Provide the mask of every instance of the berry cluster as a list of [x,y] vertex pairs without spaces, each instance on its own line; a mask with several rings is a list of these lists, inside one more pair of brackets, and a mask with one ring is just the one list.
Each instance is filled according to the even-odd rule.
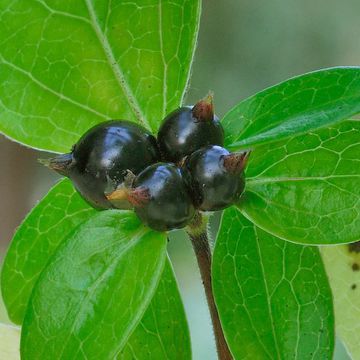
[[244,173],[248,152],[230,153],[222,147],[224,142],[224,132],[219,120],[214,114],[212,97],[208,96],[192,107],[182,107],[169,114],[164,120],[159,130],[157,139],[145,129],[131,122],[115,120],[101,123],[87,131],[73,147],[71,153],[61,155],[49,160],[47,166],[65,176],[69,177],[82,197],[95,208],[102,209],[116,208],[121,209],[134,209],[139,218],[150,227],[159,231],[163,231],[186,226],[194,216],[196,210],[209,211],[222,210],[238,201],[244,189],[245,184]]

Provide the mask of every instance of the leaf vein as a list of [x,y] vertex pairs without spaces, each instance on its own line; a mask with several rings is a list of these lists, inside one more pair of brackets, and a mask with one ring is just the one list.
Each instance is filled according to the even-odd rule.
[[91,0],[84,0],[88,10],[92,26],[101,45],[104,51],[105,55],[112,70],[119,85],[122,90],[127,101],[131,109],[140,123],[144,126],[151,130],[150,124],[145,116],[124,75],[124,73],[120,66],[118,61],[116,61],[112,48],[108,40],[101,29],[97,19],[96,13]]

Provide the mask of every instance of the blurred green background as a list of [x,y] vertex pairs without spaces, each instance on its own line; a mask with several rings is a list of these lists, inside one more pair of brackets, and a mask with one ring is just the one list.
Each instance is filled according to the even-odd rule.
[[[193,75],[186,102],[190,104],[202,97],[210,90],[214,91],[216,111],[220,116],[242,99],[264,88],[296,75],[321,68],[342,65],[360,65],[360,2],[356,0],[300,0],[232,0],[204,0],[199,40],[193,70]],[[45,155],[10,142],[0,135],[0,259],[4,253],[15,229],[29,210],[48,190],[59,178],[37,163],[37,158]],[[169,249],[180,284],[190,325],[193,344],[194,359],[216,360],[215,348],[208,314],[197,268],[189,243],[181,231],[172,233]],[[337,348],[336,359],[348,359],[340,344]],[[4,319],[4,310],[0,307],[0,319]]]

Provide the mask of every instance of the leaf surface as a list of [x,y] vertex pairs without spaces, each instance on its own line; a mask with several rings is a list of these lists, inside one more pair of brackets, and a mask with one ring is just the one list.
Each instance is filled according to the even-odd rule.
[[318,129],[350,117],[360,112],[360,67],[339,67],[321,70],[295,77],[258,93],[251,97],[241,102],[226,114],[222,122],[225,129],[226,136],[225,145],[233,150],[237,149],[251,147]]
[[69,180],[65,179],[56,184],[42,200],[31,211],[17,230],[7,252],[2,269],[1,278],[2,295],[10,318],[16,324],[22,323],[29,298],[35,283],[51,257],[59,245],[77,226],[97,213],[97,211],[88,206],[74,189]]
[[226,338],[235,359],[270,359],[331,359],[334,347],[334,323],[331,293],[318,249],[314,247],[293,244],[279,239],[259,229],[245,218],[234,206],[224,211],[215,247],[213,265],[213,287],[216,302]]
[[[21,324],[31,292],[39,276],[58,247],[70,234],[79,225],[98,213],[87,205],[75,191],[68,180],[63,180],[55,186],[31,212],[17,231],[9,249],[2,274],[2,292],[6,300],[8,310],[14,322]],[[151,356],[155,359],[166,355],[169,359],[176,354],[181,358],[187,359],[191,357],[191,349],[188,329],[181,299],[170,263],[167,261],[160,283],[152,300],[141,321],[128,341],[122,355],[124,359],[133,356]]]
[[170,261],[167,261],[157,290],[152,300],[141,321],[131,336],[123,350],[118,357],[119,360],[126,360],[141,359],[156,360],[160,359],[187,360],[191,359],[191,352],[190,337],[186,318],[182,302]]
[[247,191],[240,206],[242,213],[259,227],[281,238],[300,243],[309,244],[332,244],[352,242],[360,240],[360,122],[355,120],[342,122],[320,130],[274,143],[257,147],[252,153],[247,172]]
[[[157,359],[163,358],[170,359],[182,359],[186,360],[191,359],[191,346],[188,326],[181,298],[171,264],[167,259],[158,287],[154,296],[142,319],[127,342],[124,348],[117,358],[123,360],[136,358]],[[20,359],[20,328],[7,324],[0,324],[0,359],[13,360]]]
[[325,246],[321,248],[321,252],[324,262],[325,267],[333,293],[337,335],[342,341],[354,360],[360,358],[360,350],[359,346],[360,342],[360,298],[359,294],[360,290],[360,243],[335,246]]
[[110,119],[124,119],[134,121],[155,132],[165,114],[181,105],[188,80],[197,37],[201,0],[155,0],[135,2],[102,1],[88,0],[78,1],[18,0],[14,1],[0,0],[0,45],[2,49],[0,56],[0,131],[15,140],[36,148],[58,152],[68,152],[71,147],[86,130],[97,123]]
[[124,346],[145,312],[154,294],[162,274],[166,258],[166,235],[154,232],[143,226],[132,212],[109,210],[97,214],[77,228],[69,238],[58,249],[40,276],[33,290],[27,309],[22,331],[21,346],[21,355],[27,359],[71,359],[80,357],[89,359],[114,358]]

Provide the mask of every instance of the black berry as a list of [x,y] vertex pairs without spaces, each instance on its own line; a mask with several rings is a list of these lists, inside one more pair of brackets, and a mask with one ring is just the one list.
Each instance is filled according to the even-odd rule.
[[[115,207],[104,195],[113,191],[123,183],[128,170],[135,174],[137,174],[148,166],[160,160],[156,140],[147,130],[131,122],[118,120],[114,120],[99,124],[87,131],[74,146],[71,153],[62,155],[49,161],[49,167],[70,178],[81,195],[93,206],[102,209]],[[131,204],[124,198],[116,203],[116,208],[131,208]]]
[[[183,171],[173,164],[167,163],[158,163],[148,167],[139,174],[134,180],[131,188],[128,192],[128,199],[134,206],[136,213],[143,223],[155,230],[160,231],[165,231],[186,226],[193,217],[195,212],[192,200],[183,177]],[[109,198],[116,199],[117,190]],[[119,192],[121,198],[123,194],[122,188]]]
[[204,211],[214,211],[223,209],[237,202],[243,192],[245,185],[244,169],[246,165],[247,159],[249,152],[235,153],[230,153],[225,149],[219,146],[210,146],[199,150],[187,157],[183,166],[188,172],[189,176],[187,180],[191,189],[194,202],[197,208]]
[[212,96],[209,95],[207,98],[200,101],[193,107],[182,107],[172,112],[165,118],[158,133],[158,141],[162,157],[167,161],[176,162],[180,162],[182,158],[207,145],[218,145],[223,146],[224,140],[224,132],[219,120],[214,114]]

